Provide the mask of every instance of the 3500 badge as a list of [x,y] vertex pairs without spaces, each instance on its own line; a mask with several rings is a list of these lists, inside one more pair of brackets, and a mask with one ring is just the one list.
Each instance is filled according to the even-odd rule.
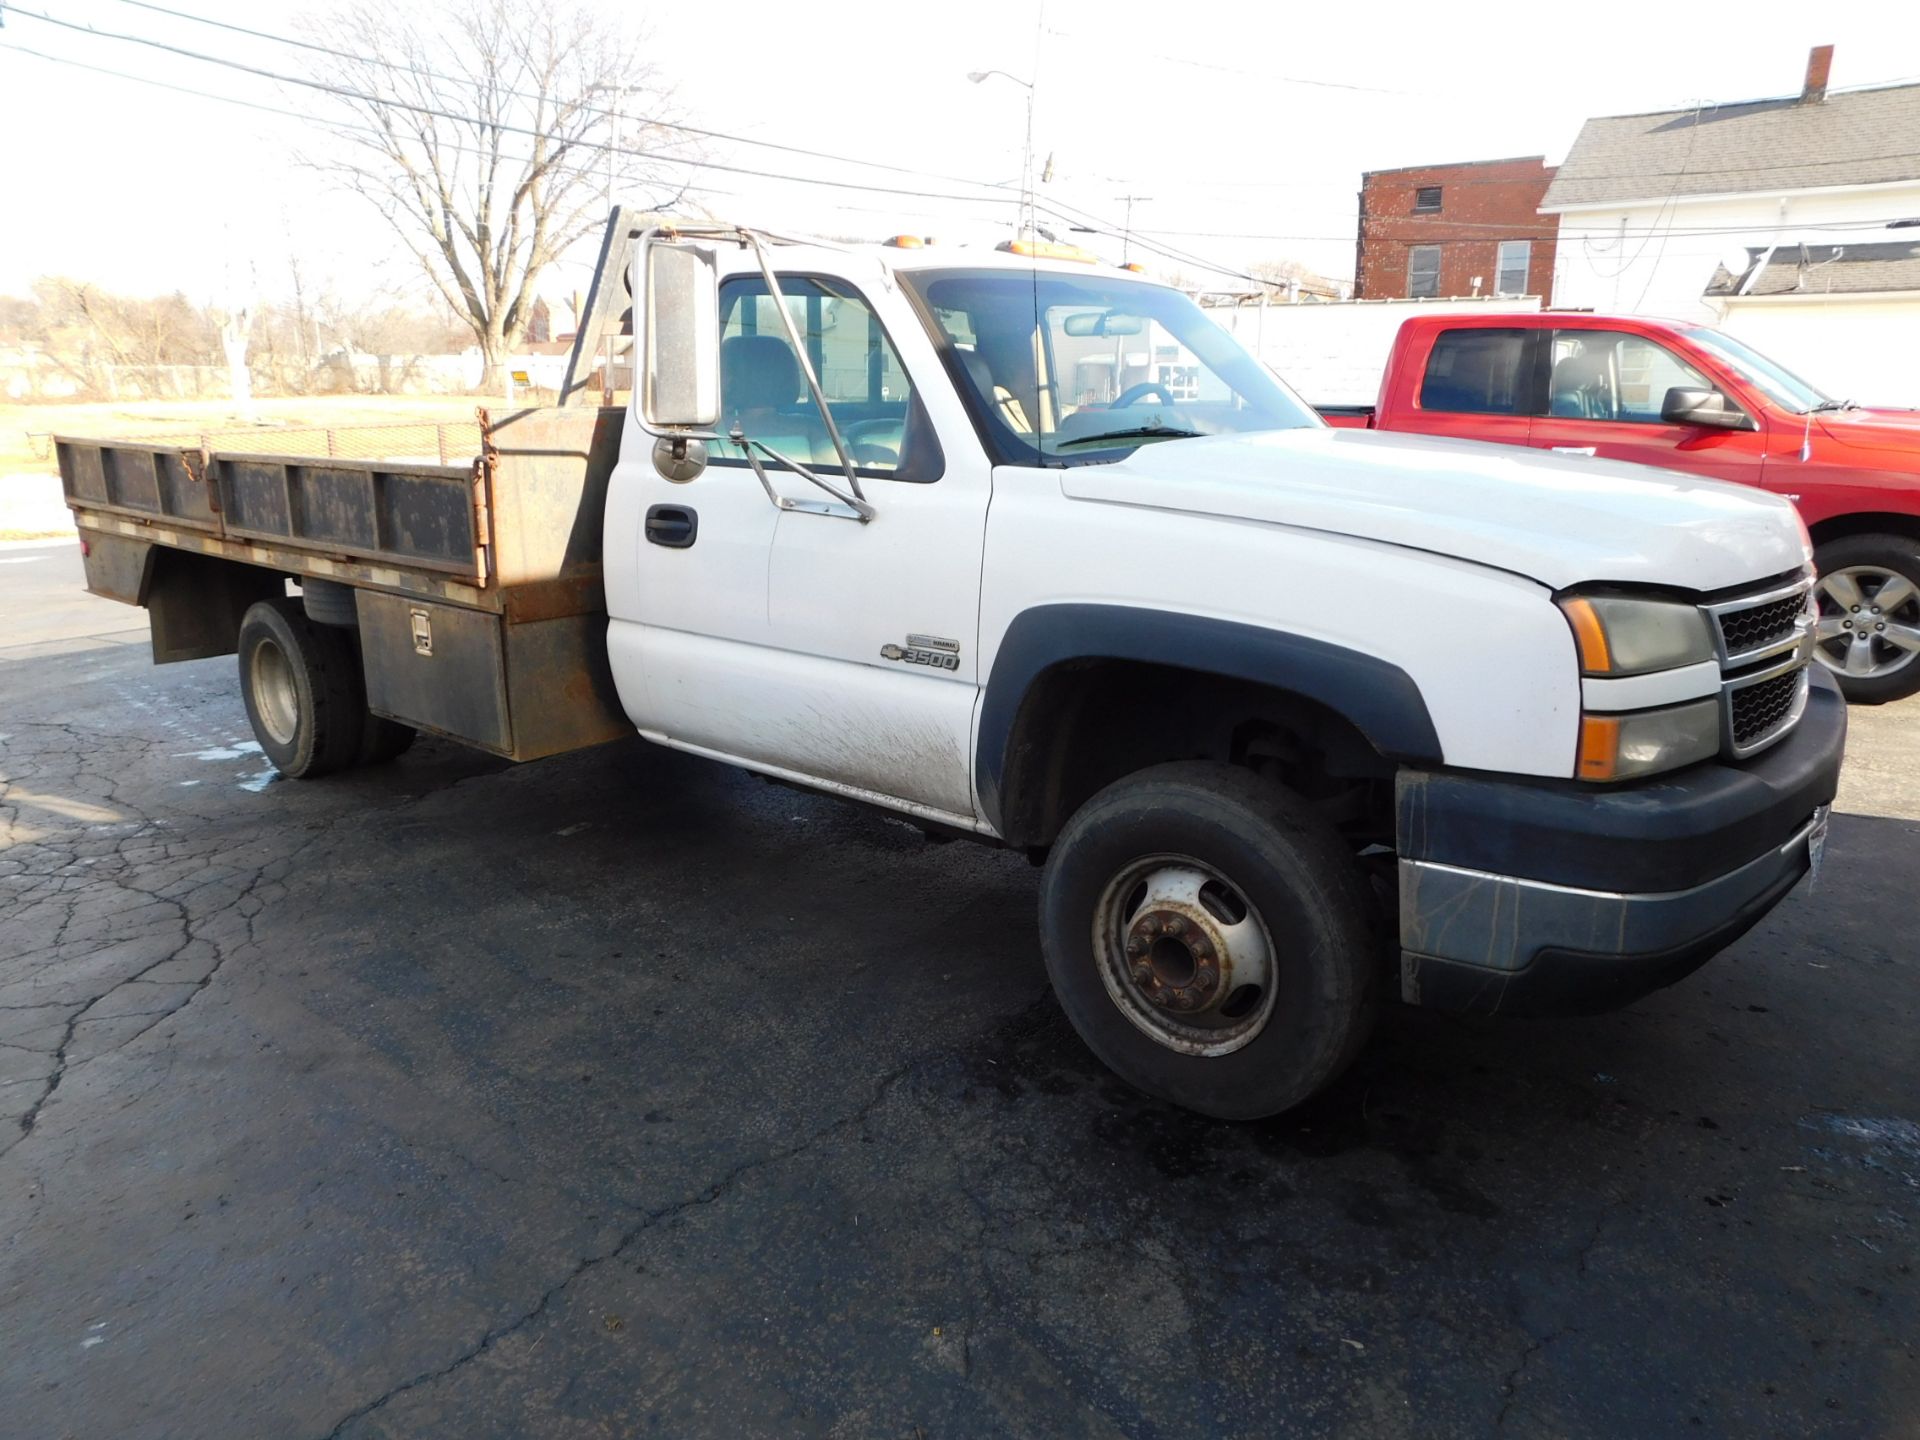
[[958,641],[919,634],[908,634],[905,645],[887,644],[882,646],[880,652],[882,659],[951,671],[958,669],[960,647]]

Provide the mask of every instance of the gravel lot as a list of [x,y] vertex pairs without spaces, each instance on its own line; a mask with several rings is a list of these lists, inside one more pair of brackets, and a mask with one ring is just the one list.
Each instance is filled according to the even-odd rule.
[[1353,1074],[1302,1112],[1257,1126],[1214,1125],[1137,1098],[1098,1069],[1048,999],[1034,933],[1035,875],[1020,858],[962,844],[932,845],[892,820],[632,742],[521,768],[429,741],[392,766],[307,785],[279,781],[252,748],[228,659],[152,668],[140,613],[80,594],[76,548],[0,548],[0,1428],[19,1437],[713,1436],[1686,1435],[1914,1435],[1920,1402],[1920,702],[1856,715],[1849,775],[1822,878],[1692,980],[1611,1017],[1522,1024],[1392,1013]]

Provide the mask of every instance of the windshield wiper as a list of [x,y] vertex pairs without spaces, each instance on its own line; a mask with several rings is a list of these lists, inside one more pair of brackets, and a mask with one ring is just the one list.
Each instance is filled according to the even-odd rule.
[[1813,405],[1807,413],[1815,413],[1850,410],[1857,407],[1856,403],[1849,399],[1836,400],[1828,399]]
[[1153,438],[1196,438],[1201,432],[1179,427],[1150,424],[1137,427],[1070,439],[1056,442],[1056,450],[1106,442]]

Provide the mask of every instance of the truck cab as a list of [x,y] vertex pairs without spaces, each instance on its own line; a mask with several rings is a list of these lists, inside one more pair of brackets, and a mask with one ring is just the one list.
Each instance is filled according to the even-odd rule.
[[1334,423],[1526,446],[1566,455],[1626,461],[1756,487],[1794,502],[1810,529],[1819,575],[1818,658],[1834,673],[1849,701],[1876,704],[1920,691],[1920,411],[1864,408],[1827,394],[1732,336],[1706,326],[1648,318],[1547,311],[1539,314],[1413,317],[1399,331],[1372,415],[1348,411]]
[[[1813,577],[1805,528],[1784,499],[1603,461],[1333,429],[1180,293],[1107,268],[1021,253],[769,245],[732,231],[651,234],[635,271],[641,379],[607,506],[609,650],[625,709],[648,739],[885,806],[929,825],[1024,849],[1044,864],[1041,933],[1055,991],[1092,1048],[1135,1084],[1213,1114],[1249,1116],[1294,1104],[1343,1064],[1378,998],[1498,1013],[1561,1013],[1616,1005],[1685,974],[1757,920],[1817,859],[1844,738],[1844,706],[1813,655]],[[1175,354],[1179,381],[1086,385],[1086,361]]]

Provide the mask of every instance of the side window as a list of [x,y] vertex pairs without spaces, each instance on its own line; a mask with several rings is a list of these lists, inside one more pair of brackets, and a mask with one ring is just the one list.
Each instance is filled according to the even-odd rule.
[[1554,416],[1659,425],[1667,391],[1675,387],[1711,389],[1713,384],[1699,371],[1658,343],[1632,335],[1602,330],[1561,330],[1554,333],[1548,412]]
[[1429,356],[1418,400],[1422,410],[1462,413],[1523,415],[1528,413],[1527,355],[1527,331],[1516,328],[1465,328],[1441,332]]
[[[926,482],[939,479],[944,464],[937,440],[893,346],[864,297],[842,282],[803,276],[781,276],[780,288],[835,425],[862,475]],[[760,277],[736,277],[721,284],[721,430],[739,426],[744,435],[805,466],[838,469],[839,459],[830,434],[808,390],[804,370],[771,294]],[[713,464],[746,465],[745,450],[728,442],[714,445]]]
[[1409,247],[1408,278],[1408,297],[1413,298],[1432,298],[1439,294],[1441,247],[1437,245],[1415,245]]

